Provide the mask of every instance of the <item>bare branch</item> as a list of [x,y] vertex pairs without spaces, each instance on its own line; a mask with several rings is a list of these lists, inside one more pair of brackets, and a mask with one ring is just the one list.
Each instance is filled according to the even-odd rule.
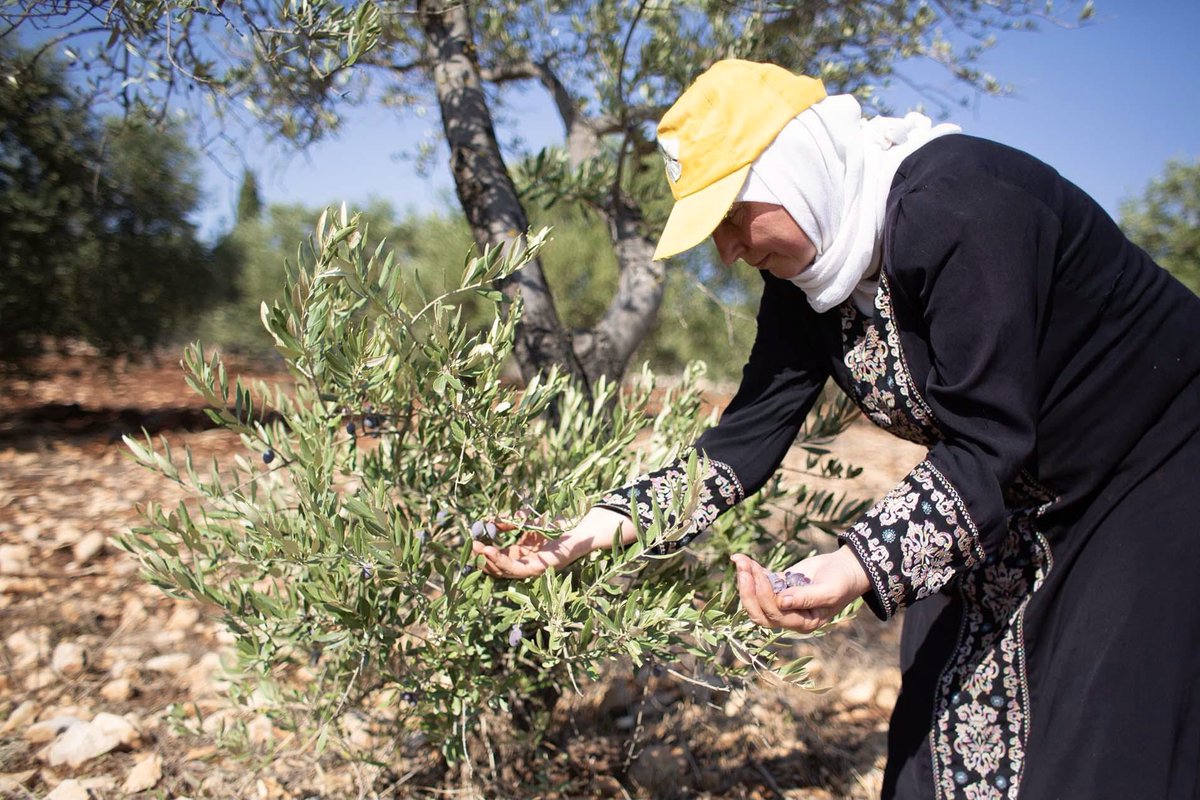
[[480,68],[480,75],[481,79],[490,83],[499,84],[515,81],[532,79],[543,80],[542,70],[538,65],[528,61],[512,62],[490,68]]

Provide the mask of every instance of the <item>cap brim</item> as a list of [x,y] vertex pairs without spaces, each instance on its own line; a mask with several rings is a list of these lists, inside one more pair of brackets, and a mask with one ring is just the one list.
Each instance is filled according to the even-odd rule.
[[676,201],[657,244],[653,259],[657,261],[671,257],[694,247],[706,239],[720,223],[741,190],[752,166],[748,164],[701,190]]

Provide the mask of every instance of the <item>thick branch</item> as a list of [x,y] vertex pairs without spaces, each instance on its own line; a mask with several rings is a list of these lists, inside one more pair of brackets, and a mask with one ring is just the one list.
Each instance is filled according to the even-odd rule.
[[[426,37],[426,48],[450,153],[457,194],[479,245],[517,246],[529,223],[500,151],[474,52],[474,43],[467,9],[462,4],[442,0],[418,0],[417,8]],[[586,384],[582,370],[573,353],[567,333],[563,330],[539,260],[534,260],[508,280],[502,289],[511,296],[519,292],[525,307],[517,333],[515,356],[526,379],[557,365]]]
[[609,219],[610,234],[620,270],[617,290],[604,315],[597,325],[584,335],[576,334],[576,353],[585,366],[589,381],[594,382],[601,376],[619,380],[640,343],[646,339],[655,324],[665,288],[665,263],[653,261],[654,243],[647,238],[641,212],[628,197],[620,197]]

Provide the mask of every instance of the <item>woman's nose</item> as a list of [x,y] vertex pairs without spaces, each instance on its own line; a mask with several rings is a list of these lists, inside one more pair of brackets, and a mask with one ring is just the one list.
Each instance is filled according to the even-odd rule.
[[731,267],[743,253],[745,249],[736,235],[729,230],[730,226],[726,222],[722,222],[714,231],[712,235],[720,258],[726,267]]

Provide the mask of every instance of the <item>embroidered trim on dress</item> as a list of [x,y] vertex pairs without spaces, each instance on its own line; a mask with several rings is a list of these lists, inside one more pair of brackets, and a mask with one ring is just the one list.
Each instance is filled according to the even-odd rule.
[[989,798],[1016,798],[1025,762],[1030,715],[1030,700],[1024,642],[1024,614],[1031,596],[1042,584],[1054,564],[1049,545],[1033,523],[1043,508],[1014,512],[1009,519],[1009,534],[1001,551],[965,576],[960,588],[963,599],[963,616],[956,648],[940,677],[935,695],[934,723],[930,738],[937,800]]
[[[984,558],[975,525],[952,483],[926,460],[842,537],[866,566],[883,616],[890,616],[901,603],[912,602],[947,586],[956,558],[961,576],[956,586],[962,598],[963,618],[956,647],[945,665],[934,694],[935,711],[930,740],[936,800],[1015,799],[1025,762],[1030,710],[1023,632],[1025,609],[1033,592],[1041,586],[1052,565],[1051,550],[1034,523],[1057,497],[1023,470],[1004,491],[1009,533],[1000,552]],[[932,411],[917,389],[902,350],[885,271],[875,299],[876,318],[866,317],[849,302],[842,305],[843,360],[849,372],[847,392],[875,424],[898,436],[930,447],[942,438]],[[906,549],[903,541],[910,531],[913,535]]]
[[673,538],[658,543],[646,551],[652,555],[670,554],[685,546],[712,524],[720,514],[745,499],[745,490],[732,467],[724,462],[708,459],[695,507],[688,519],[681,522],[668,511],[673,504],[676,495],[688,493],[687,476],[688,453],[685,453],[666,467],[639,477],[629,484],[605,494],[595,506],[617,511],[633,519],[635,514],[641,525],[646,528],[653,524],[653,504],[667,512],[666,521],[668,530],[676,532]]
[[886,274],[882,274],[875,299],[878,321],[859,312],[852,302],[841,305],[844,363],[851,377],[847,391],[872,422],[897,436],[929,447],[940,439],[933,413],[917,389],[901,347],[899,330],[895,324],[889,283]]
[[979,540],[979,533],[957,491],[945,476],[930,461],[922,461],[886,496],[865,513],[841,538],[855,550],[868,569],[884,618],[890,618],[900,606],[909,604],[941,590],[960,572],[981,561],[985,555]]

